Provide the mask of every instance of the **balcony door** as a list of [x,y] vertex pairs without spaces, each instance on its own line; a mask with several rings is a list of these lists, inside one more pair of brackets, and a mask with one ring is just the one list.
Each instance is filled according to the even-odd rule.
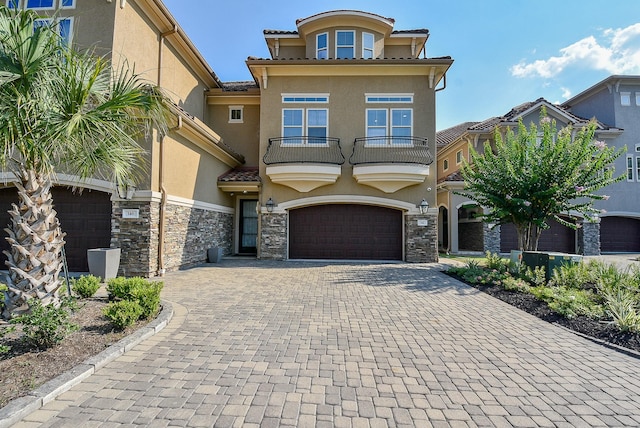
[[257,207],[258,201],[254,200],[242,199],[240,203],[239,241],[239,254],[257,254],[257,243],[258,221]]

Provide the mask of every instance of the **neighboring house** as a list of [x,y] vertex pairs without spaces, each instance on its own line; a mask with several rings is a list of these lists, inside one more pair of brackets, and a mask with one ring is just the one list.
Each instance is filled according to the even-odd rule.
[[[469,148],[482,152],[485,144],[496,144],[494,135],[497,128],[503,134],[507,128],[515,129],[520,119],[528,128],[532,122],[539,126],[541,109],[545,108],[548,117],[555,120],[558,129],[571,125],[576,130],[588,125],[590,120],[572,113],[566,109],[541,98],[532,102],[528,102],[514,108],[503,116],[491,118],[481,122],[467,122],[437,133],[438,150],[437,171],[438,179],[437,190],[439,217],[438,241],[441,250],[456,253],[466,251],[508,252],[517,248],[517,232],[512,224],[496,225],[483,222],[480,215],[484,211],[476,202],[455,192],[464,189],[464,181],[460,171],[463,161],[470,161]],[[572,213],[580,227],[576,230],[562,225],[551,219],[549,221],[550,229],[543,231],[539,243],[539,250],[554,251],[592,255],[600,253],[599,225],[584,219],[579,215]],[[597,120],[596,138],[611,144],[619,138],[623,131]],[[611,200],[606,202],[607,206],[611,206]]]
[[[122,249],[120,274],[153,276],[206,261],[208,248],[217,247],[225,254],[251,254],[263,259],[382,259],[427,262],[437,260],[436,172],[431,165],[435,157],[435,94],[446,86],[445,73],[453,62],[451,58],[424,58],[428,29],[394,31],[394,20],[370,13],[344,10],[321,13],[296,21],[297,31],[264,31],[271,58],[251,58],[246,61],[255,81],[222,83],[160,0],[5,0],[8,6],[34,9],[46,19],[55,16],[62,34],[78,49],[94,48],[117,64],[126,61],[152,83],[160,85],[173,101],[174,124],[166,137],[154,133],[141,142],[148,151],[149,171],[137,186],[91,179],[81,185],[82,192],[72,192],[73,177],[57,175],[53,200],[66,235],[66,249],[70,270],[87,271],[86,249],[117,246]],[[5,212],[16,198],[7,173],[0,193],[0,223],[8,223]]]
[[[449,58],[421,58],[429,33],[426,29],[396,31],[393,19],[366,12],[339,10],[322,13],[298,20],[296,31],[263,31],[271,58],[248,58],[247,64],[260,90],[260,110],[259,173],[262,182],[261,193],[256,195],[260,207],[258,257],[265,259],[381,259],[426,262],[437,260],[437,216],[435,192],[436,174],[430,166],[435,156],[435,94],[444,84],[442,80],[453,61]],[[422,215],[419,207],[423,199],[431,208]]]
[[596,201],[596,207],[605,210],[600,216],[600,243],[602,252],[640,252],[640,76],[612,75],[563,103],[562,107],[575,114],[584,117],[594,117],[603,122],[624,130],[620,136],[606,142],[619,148],[626,147],[626,152],[614,163],[616,175],[625,174],[626,180],[607,187],[603,192],[611,197],[606,201]]
[[[95,48],[97,53],[109,55],[115,64],[126,61],[152,83],[160,85],[173,101],[174,126],[165,138],[155,133],[140,143],[148,150],[148,173],[135,188],[121,184],[122,196],[116,189],[116,183],[92,180],[82,184],[82,192],[73,192],[67,186],[73,183],[73,177],[58,175],[55,181],[60,186],[53,189],[54,203],[66,235],[66,251],[70,270],[87,271],[86,250],[90,248],[117,247],[122,248],[121,274],[150,276],[202,262],[206,259],[207,248],[221,246],[226,254],[232,251],[233,224],[235,211],[234,199],[216,187],[216,178],[230,169],[244,164],[244,158],[216,133],[211,129],[205,94],[224,87],[160,0],[99,1],[53,0],[7,0],[6,5],[34,9],[45,18],[54,14],[62,32],[73,45],[81,49]],[[0,189],[0,223],[8,224],[6,210],[16,198],[14,187]],[[4,182],[7,187],[11,184],[5,173]],[[6,249],[7,244],[3,238],[0,242]]]

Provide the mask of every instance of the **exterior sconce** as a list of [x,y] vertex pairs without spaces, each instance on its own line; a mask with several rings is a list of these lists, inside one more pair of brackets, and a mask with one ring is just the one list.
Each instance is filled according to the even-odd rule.
[[268,213],[272,213],[274,209],[275,204],[271,197],[270,197],[266,203],[266,208]]
[[429,206],[428,202],[423,198],[419,205],[418,206],[421,214],[427,214]]
[[117,187],[118,194],[121,199],[131,200],[132,199],[135,192],[136,188],[134,185],[126,184],[118,184]]

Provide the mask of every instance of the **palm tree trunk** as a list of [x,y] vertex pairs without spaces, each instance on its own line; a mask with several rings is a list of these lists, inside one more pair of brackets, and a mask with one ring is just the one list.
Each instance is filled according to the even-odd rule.
[[43,305],[60,305],[59,290],[63,284],[59,276],[63,267],[62,250],[65,241],[53,203],[51,192],[51,180],[38,174],[34,171],[22,170],[15,185],[18,191],[18,205],[14,204],[9,212],[11,219],[7,232],[11,250],[3,252],[9,257],[6,263],[9,269],[8,290],[5,297],[5,306],[2,316],[7,319],[27,309],[27,301],[32,298],[38,298]]

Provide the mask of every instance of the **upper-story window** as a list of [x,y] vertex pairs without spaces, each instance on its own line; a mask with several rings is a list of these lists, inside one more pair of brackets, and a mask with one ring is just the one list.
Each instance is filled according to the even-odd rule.
[[285,103],[328,103],[329,98],[329,94],[282,94],[282,102]]
[[634,173],[633,160],[633,156],[631,155],[627,155],[626,159],[627,177],[627,181],[631,182],[634,181]]
[[316,59],[328,59],[328,33],[321,33],[316,36]]
[[341,59],[353,59],[355,56],[355,31],[346,31],[340,30],[336,32],[336,58]]
[[363,51],[362,54],[362,58],[366,59],[370,59],[374,58],[374,34],[364,32],[362,36],[362,47]]
[[47,10],[52,10],[58,7],[64,9],[71,8],[75,8],[75,0],[7,0],[6,4],[8,7],[13,9],[18,8],[30,9]]
[[620,95],[621,101],[621,105],[624,106],[630,106],[631,104],[631,99],[630,92],[621,92]]
[[365,95],[367,103],[413,103],[413,94],[384,94],[366,93]]
[[328,126],[328,109],[319,109],[315,108],[303,109],[288,109],[283,109],[282,135],[287,138],[282,144],[287,145],[318,144],[327,144]]
[[403,144],[411,144],[412,128],[413,125],[412,118],[413,109],[395,109],[367,109],[366,114],[367,126],[366,135],[369,139],[368,145]]
[[34,20],[34,27],[37,28],[45,26],[49,26],[55,23],[56,30],[60,35],[64,44],[70,45],[72,37],[73,17],[67,17],[65,18],[59,18],[55,19],[49,18],[42,18]]
[[463,155],[462,150],[460,150],[456,152],[456,164],[458,164],[462,163]]
[[449,161],[448,159],[444,159],[443,162],[443,171],[447,171],[449,168]]
[[243,123],[243,106],[230,106],[229,109],[229,123]]
[[640,92],[636,92],[635,95],[635,102],[636,106],[640,106]]

